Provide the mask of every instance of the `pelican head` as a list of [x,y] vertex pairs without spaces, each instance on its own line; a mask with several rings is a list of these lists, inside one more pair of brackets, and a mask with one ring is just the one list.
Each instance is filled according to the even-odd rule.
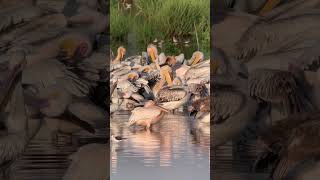
[[139,78],[139,74],[137,72],[133,71],[129,73],[128,76],[128,80],[133,81],[138,79]]
[[203,60],[204,58],[204,54],[202,52],[198,51],[197,51],[193,53],[191,60],[191,66],[196,64]]
[[177,62],[176,58],[173,56],[168,56],[166,60],[166,64],[169,64],[167,65],[172,66],[176,64]]
[[137,71],[144,73],[150,73],[152,71],[152,67],[151,67],[148,65],[144,66],[143,66]]
[[113,63],[120,63],[123,59],[126,53],[126,49],[122,46],[120,46],[117,50],[117,55],[115,59],[114,58]]
[[158,51],[156,46],[152,44],[149,44],[147,48],[147,52],[149,56],[150,56],[153,63],[156,63],[156,61],[158,57]]
[[86,38],[80,40],[76,38],[68,38],[64,40],[63,40],[60,45],[60,51],[58,57],[62,59],[60,60],[69,60],[74,58],[78,58],[82,59],[86,57],[91,53],[92,47],[91,43],[88,39],[84,39]]

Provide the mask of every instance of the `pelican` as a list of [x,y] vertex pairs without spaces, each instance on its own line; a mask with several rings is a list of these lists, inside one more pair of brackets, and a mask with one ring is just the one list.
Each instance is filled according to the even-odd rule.
[[[278,52],[283,52],[287,51],[294,50],[308,46],[311,42],[315,43],[314,39],[319,38],[317,31],[315,31],[319,26],[318,20],[320,16],[319,15],[319,9],[317,12],[308,14],[308,13],[298,15],[294,13],[292,16],[282,19],[278,19],[274,20],[266,21],[261,20],[250,26],[237,43],[238,49],[238,55],[236,55],[240,61],[244,62],[248,62],[255,56],[268,54]],[[296,27],[296,26],[290,23],[293,21],[299,24],[303,23],[305,25]],[[268,35],[262,33],[261,29],[268,29]],[[289,28],[289,31],[284,30]]]
[[4,179],[9,177],[6,177],[11,175],[4,171],[10,170],[11,164],[20,157],[25,150],[27,146],[30,141],[38,132],[41,126],[41,122],[37,120],[35,125],[31,126],[27,126],[28,122],[28,118],[26,112],[24,102],[23,92],[22,85],[17,78],[14,83],[6,94],[6,98],[1,101],[1,113],[8,113],[6,121],[3,125],[5,127],[5,131],[1,133],[0,143],[1,147],[0,156],[0,163],[2,167],[1,173]]
[[293,178],[299,180],[309,180],[316,178],[319,174],[319,161],[316,157],[318,156],[320,145],[318,141],[319,133],[319,117],[320,119],[319,112],[313,112],[309,113],[293,114],[275,124],[269,129],[263,133],[261,133],[259,139],[264,148],[265,151],[260,155],[255,164],[256,171],[262,165],[263,167],[262,161],[267,162],[266,166],[273,161],[269,158],[275,157],[273,169],[270,175],[270,178],[275,179]]
[[204,55],[202,52],[198,51],[194,52],[190,60],[186,60],[185,61],[183,53],[178,56],[169,58],[167,61],[167,64],[172,67],[173,71],[175,76],[178,77],[183,80],[186,73],[190,68],[190,67],[199,63],[203,61],[204,59]]
[[165,109],[156,105],[154,101],[150,100],[145,103],[144,107],[138,107],[134,109],[131,113],[132,113],[129,119],[128,124],[130,126],[134,125],[143,126],[149,131],[152,125],[157,123],[163,118],[166,113],[168,113],[168,110]]
[[112,64],[118,64],[122,61],[120,60],[123,60],[126,52],[126,49],[124,47],[120,46],[117,50],[117,55],[115,59],[113,61],[112,59]]
[[257,13],[260,15],[264,15],[268,13],[276,7],[282,1],[280,0],[220,0],[216,0],[214,1],[213,2],[213,6],[216,12],[217,11],[226,10],[231,8],[235,10],[250,13]]
[[[221,21],[215,22],[212,29],[213,29],[211,36],[215,41],[213,46],[220,48],[225,52],[228,57],[233,57],[238,55],[238,49],[236,45],[236,44],[246,32],[247,31],[249,27],[253,26],[260,18],[254,15],[249,14],[245,14],[237,12],[228,12],[224,13],[219,13],[216,17],[220,17]],[[226,30],[234,28],[235,27],[237,27],[237,31],[235,31],[231,34],[225,34]]]
[[[187,87],[182,86],[173,84],[173,82],[171,76],[172,71],[170,67],[166,65],[166,66],[161,67],[161,76],[162,76],[161,80],[157,82],[153,88],[153,92],[154,96],[161,107],[162,107],[169,110],[174,110],[182,106],[187,103],[191,95]],[[166,81],[168,86],[164,86]]]
[[77,132],[81,130],[85,130],[93,134],[96,132],[92,124],[90,124],[90,120],[86,119],[84,120],[79,118],[79,114],[74,114],[80,112],[75,111],[74,104],[72,107],[72,97],[63,87],[55,86],[50,86],[46,88],[39,89],[37,95],[34,94],[33,100],[31,105],[39,107],[45,123],[44,124],[52,131],[53,137],[57,137],[58,133],[68,135],[71,137],[71,134]]
[[214,82],[213,87],[212,98],[210,102],[213,106],[211,110],[213,119],[212,131],[215,135],[213,141],[213,147],[217,147],[224,144],[229,141],[237,139],[240,135],[246,131],[250,124],[255,123],[256,114],[258,110],[258,102],[250,96],[248,89],[248,79],[245,77],[239,76],[239,74],[243,73],[244,69],[241,68],[241,64],[236,63],[235,64],[236,60],[232,61],[225,57],[220,57],[218,51],[213,54],[216,63],[218,62],[222,72],[219,74],[212,76],[211,79]]
[[199,63],[190,67],[185,74],[184,78],[186,82],[186,84],[208,84],[210,80],[210,60],[206,60]]
[[150,57],[151,57],[151,66],[155,69],[161,70],[160,69],[160,67],[158,61],[158,51],[155,45],[151,44],[149,44],[147,48],[147,52]]
[[195,118],[198,123],[210,124],[210,98],[208,97],[200,99],[199,99],[193,102],[192,105],[191,114],[195,113]]
[[[19,29],[13,29],[9,31],[1,37],[5,38],[0,44],[1,47],[5,53],[1,59],[5,59],[9,62],[0,65],[5,66],[10,65],[5,69],[9,72],[6,75],[9,82],[13,80],[12,74],[16,71],[20,71],[26,67],[29,67],[39,62],[58,57],[62,61],[67,64],[73,64],[77,63],[74,59],[82,59],[87,57],[92,51],[92,47],[95,34],[105,31],[106,22],[103,15],[95,13],[89,8],[82,6],[79,11],[80,13],[67,18],[62,14],[49,14],[45,16],[37,18],[25,24]],[[85,28],[67,27],[67,24],[81,26]],[[17,53],[24,53],[24,56],[16,56]],[[20,70],[16,68],[21,66],[24,66]],[[89,16],[90,21],[87,20]]]
[[[213,95],[212,99],[213,107],[213,113],[212,111],[213,121],[212,131],[214,134],[213,147],[219,146],[237,137],[243,133],[250,123],[253,123],[256,116],[258,105],[256,101],[248,96],[246,91],[235,87],[220,87],[216,84],[212,93]],[[234,84],[235,82],[229,83]]]

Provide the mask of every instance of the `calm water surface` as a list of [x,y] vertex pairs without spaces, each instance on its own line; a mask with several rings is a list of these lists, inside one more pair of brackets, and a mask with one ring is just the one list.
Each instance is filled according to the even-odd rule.
[[116,180],[122,180],[130,178],[130,180],[137,180],[146,179],[161,180],[165,179],[170,180],[193,180],[197,179],[206,180],[210,180],[209,157],[210,136],[209,133],[210,129],[207,127],[195,130],[192,124],[192,120],[187,116],[180,114],[167,114],[159,124],[154,126],[153,131],[149,132],[144,130],[134,129],[129,128],[125,125],[129,117],[129,113],[118,113],[111,119],[112,132],[116,135],[120,135],[128,139],[119,143],[112,143],[111,160],[111,179]]

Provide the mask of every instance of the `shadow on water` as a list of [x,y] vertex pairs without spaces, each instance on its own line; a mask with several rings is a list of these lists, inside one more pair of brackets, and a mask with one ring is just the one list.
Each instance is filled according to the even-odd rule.
[[166,115],[163,120],[152,129],[152,131],[147,131],[135,128],[128,128],[126,124],[129,117],[129,113],[117,113],[111,121],[112,133],[116,135],[120,135],[128,139],[122,141],[117,143],[112,143],[111,161],[111,179],[118,180],[127,179],[129,176],[131,180],[149,179],[159,180],[166,179],[175,179],[192,180],[197,179],[206,180],[210,180],[209,167],[209,156],[210,138],[209,131],[200,128],[196,131],[192,128],[191,119],[187,116],[175,114]]

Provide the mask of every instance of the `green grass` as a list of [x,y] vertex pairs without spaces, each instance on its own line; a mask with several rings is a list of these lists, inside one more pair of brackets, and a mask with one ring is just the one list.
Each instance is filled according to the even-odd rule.
[[173,36],[178,38],[191,37],[191,43],[196,45],[195,25],[197,30],[200,50],[205,52],[206,56],[208,57],[207,53],[209,53],[210,47],[210,0],[174,0],[176,1],[168,0],[135,0],[132,10],[122,10],[118,9],[118,0],[111,0],[110,18],[111,46],[114,48],[122,43],[127,45],[127,37],[130,32],[135,34],[137,45],[139,50],[145,50],[147,45],[155,39],[162,40],[166,42],[164,45],[164,49],[166,53],[175,53],[179,52],[178,47],[173,45],[171,41]]

